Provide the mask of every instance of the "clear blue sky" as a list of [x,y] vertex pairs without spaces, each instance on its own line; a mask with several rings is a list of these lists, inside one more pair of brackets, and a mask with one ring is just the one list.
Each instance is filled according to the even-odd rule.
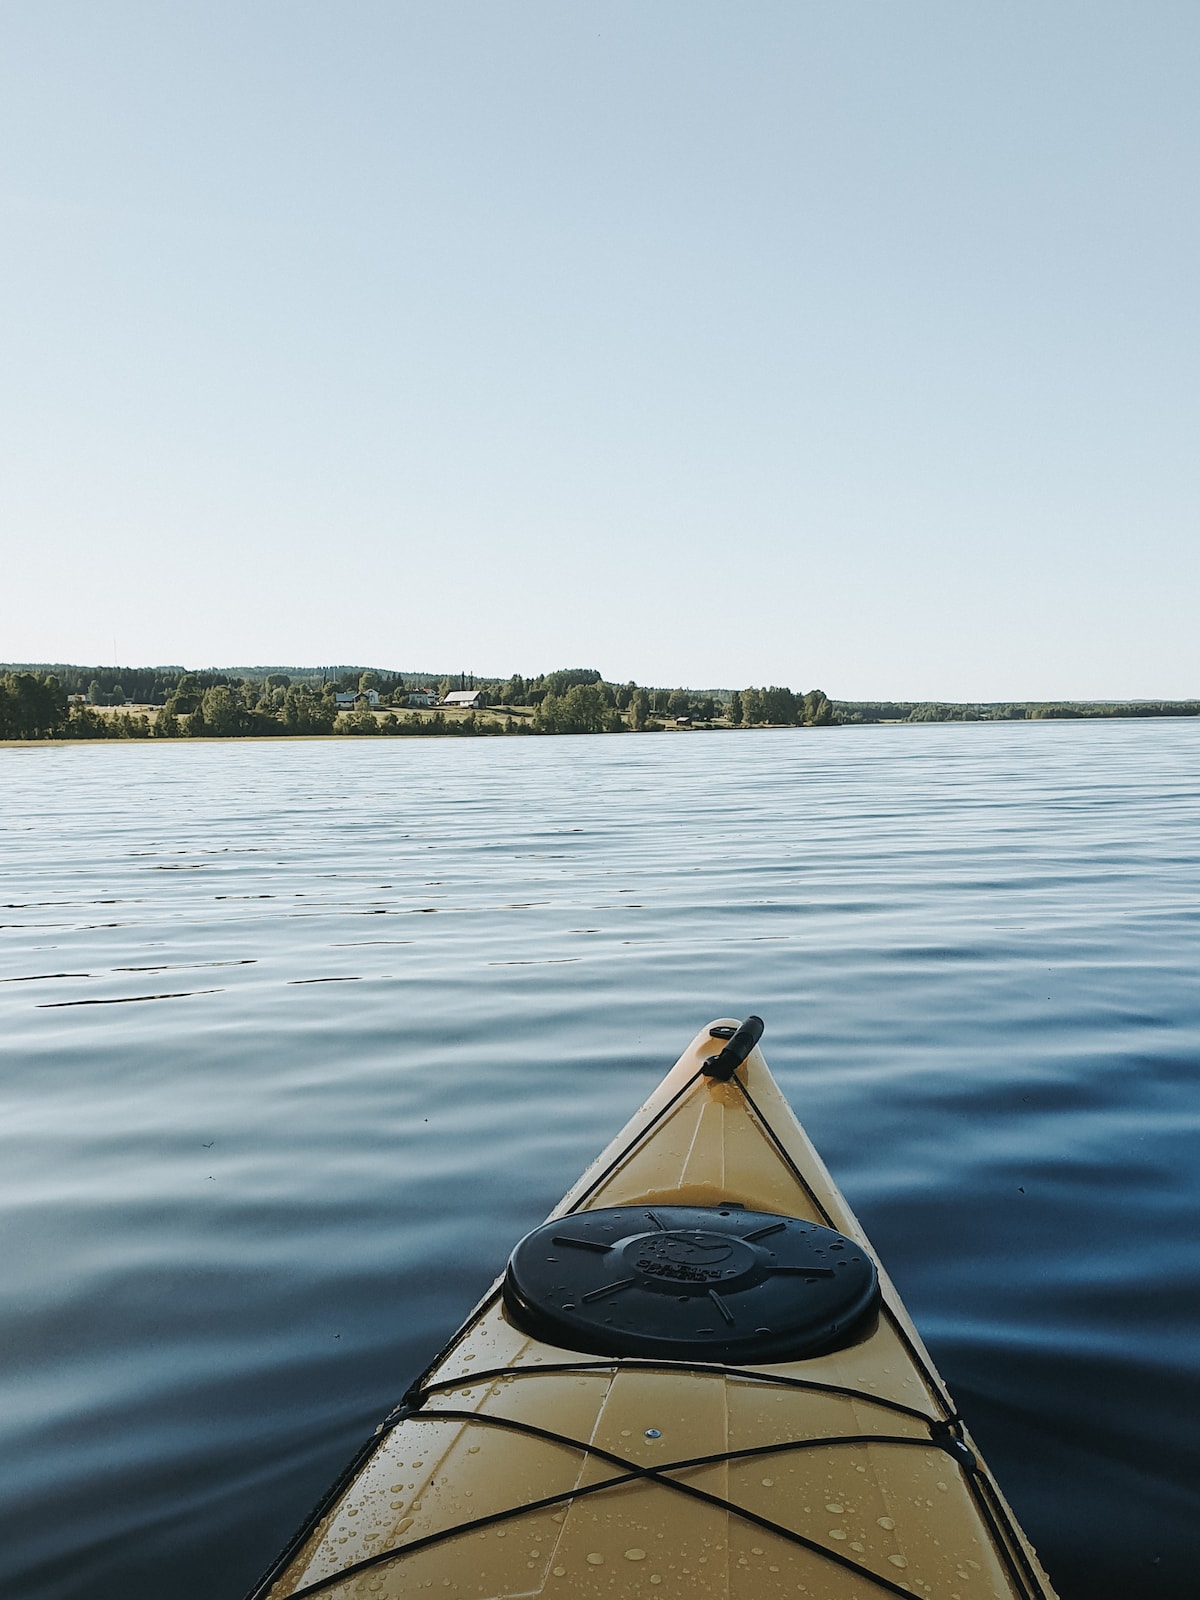
[[846,697],[1199,696],[1200,7],[1188,2],[814,3],[312,0],[7,0],[0,9],[0,659],[182,664],[351,662],[498,673],[592,664],[613,678],[700,686],[780,682]]

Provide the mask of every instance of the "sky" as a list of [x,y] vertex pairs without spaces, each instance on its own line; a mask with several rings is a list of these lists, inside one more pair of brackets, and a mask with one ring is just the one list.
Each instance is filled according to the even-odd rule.
[[0,660],[130,664],[344,664],[504,675],[579,665],[650,685],[819,687],[837,698],[980,699],[1200,696],[1196,614],[1200,572],[1200,10],[1193,1],[1007,0],[1004,5],[832,0],[578,0],[172,0],[0,1]]

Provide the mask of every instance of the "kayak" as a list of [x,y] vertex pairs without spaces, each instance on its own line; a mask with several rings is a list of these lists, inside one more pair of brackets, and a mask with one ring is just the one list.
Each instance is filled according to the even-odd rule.
[[763,1023],[721,1020],[700,1032],[660,1086],[543,1223],[516,1246],[501,1277],[359,1453],[255,1589],[249,1600],[390,1600],[426,1589],[479,1600],[507,1597],[716,1596],[726,1600],[867,1600],[886,1594],[949,1600],[1054,1600],[1054,1593],[867,1239],[775,1082],[758,1047]]

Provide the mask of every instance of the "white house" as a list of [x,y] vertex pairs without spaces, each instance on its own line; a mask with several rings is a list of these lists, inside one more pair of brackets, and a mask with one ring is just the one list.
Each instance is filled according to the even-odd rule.
[[415,708],[426,708],[436,706],[437,702],[437,695],[434,690],[427,688],[418,688],[408,693],[407,700],[408,706]]
[[351,709],[362,706],[377,707],[379,702],[379,696],[377,691],[373,689],[363,691],[357,691],[334,694],[335,706],[339,709]]

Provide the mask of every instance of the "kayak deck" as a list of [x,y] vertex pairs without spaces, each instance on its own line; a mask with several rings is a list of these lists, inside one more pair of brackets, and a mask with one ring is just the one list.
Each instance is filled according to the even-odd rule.
[[[879,1268],[879,1307],[840,1348],[803,1359],[739,1364],[598,1354],[543,1342],[515,1324],[497,1284],[365,1448],[255,1592],[252,1600],[389,1600],[426,1588],[479,1600],[525,1596],[714,1595],[743,1600],[801,1594],[816,1600],[866,1600],[882,1594],[927,1595],[939,1600],[1053,1600],[1053,1590],[969,1436],[886,1274]],[[553,1219],[609,1207],[693,1206],[764,1212],[834,1228],[872,1257],[869,1243],[755,1048],[727,1082],[704,1076],[715,1042],[706,1027],[652,1096],[552,1213]]]

